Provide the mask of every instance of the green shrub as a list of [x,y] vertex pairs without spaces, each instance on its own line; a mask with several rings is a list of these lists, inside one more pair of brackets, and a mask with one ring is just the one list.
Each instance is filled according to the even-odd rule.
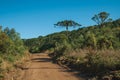
[[15,60],[15,56],[10,54],[8,56],[7,54],[6,60],[10,62],[14,62]]
[[0,80],[4,78],[3,74],[0,74]]

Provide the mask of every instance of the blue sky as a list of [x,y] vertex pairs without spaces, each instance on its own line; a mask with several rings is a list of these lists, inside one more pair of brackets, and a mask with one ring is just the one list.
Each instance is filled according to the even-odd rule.
[[91,17],[93,17],[93,15],[103,11],[110,13],[110,17],[114,19],[114,20],[120,18],[120,0],[0,0],[0,25],[2,25],[4,27],[15,28],[17,32],[19,32],[20,33],[22,38],[30,38],[37,37],[41,35],[44,36],[48,34],[65,30],[65,28],[54,28],[54,25],[52,25],[58,22],[56,21],[67,20],[65,19],[69,20],[70,19],[75,21],[79,23],[83,26],[95,25],[94,24],[96,23],[91,20]]

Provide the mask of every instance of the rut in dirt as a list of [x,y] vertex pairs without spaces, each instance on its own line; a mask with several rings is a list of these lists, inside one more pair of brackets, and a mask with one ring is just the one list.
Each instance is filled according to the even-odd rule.
[[75,72],[64,68],[56,64],[52,63],[52,61],[50,57],[49,58],[48,54],[42,53],[38,53],[40,54],[32,54],[31,62],[28,68],[25,69],[24,72],[22,79],[23,80],[85,80],[83,79],[80,77],[79,78],[78,72]]

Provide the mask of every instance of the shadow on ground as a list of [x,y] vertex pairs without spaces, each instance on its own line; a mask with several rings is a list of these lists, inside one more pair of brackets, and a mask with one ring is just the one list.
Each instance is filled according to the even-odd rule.
[[31,59],[33,62],[51,62],[53,60],[50,58],[35,58]]
[[73,73],[73,75],[77,77],[81,80],[91,80],[89,76],[88,78],[85,74],[80,73],[80,72],[73,69],[67,70],[66,68],[65,70],[61,70],[61,72],[66,72]]
[[[89,80],[85,78],[87,77],[86,76],[82,74],[78,71],[71,69],[67,69],[63,67],[55,68],[57,67],[51,67],[47,66],[49,67],[45,66],[47,67],[38,67],[40,68],[32,67],[28,69],[46,69],[44,70],[51,69],[57,69],[61,72],[64,72],[73,73],[73,75],[79,78],[81,79],[79,80]],[[42,63],[47,62],[52,62],[52,59],[48,57],[49,58],[34,58],[30,60],[33,62],[44,62]]]

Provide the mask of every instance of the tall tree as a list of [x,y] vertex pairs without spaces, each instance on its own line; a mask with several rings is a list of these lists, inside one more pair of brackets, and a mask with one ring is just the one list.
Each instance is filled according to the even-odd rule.
[[2,31],[2,26],[0,26],[0,34]]
[[100,27],[103,27],[103,25],[105,22],[109,22],[113,20],[110,18],[109,17],[110,14],[106,12],[100,12],[99,14],[95,14],[92,18],[92,20],[96,22]]
[[68,28],[71,27],[82,26],[80,24],[74,21],[70,20],[63,20],[65,21],[60,21],[55,24],[54,25],[54,26],[58,26],[65,27],[67,32],[67,37],[68,35]]

